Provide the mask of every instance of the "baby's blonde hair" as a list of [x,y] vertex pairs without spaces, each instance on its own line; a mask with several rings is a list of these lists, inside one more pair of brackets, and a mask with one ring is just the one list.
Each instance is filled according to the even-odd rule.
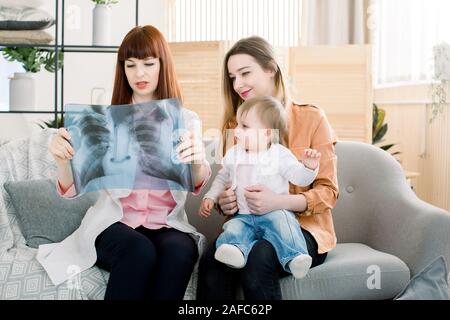
[[273,97],[269,96],[264,96],[262,97],[258,97],[250,98],[245,101],[238,107],[237,113],[245,117],[249,111],[255,108],[256,114],[260,119],[262,123],[271,129],[277,129],[279,134],[278,140],[275,136],[272,136],[272,142],[277,142],[287,147],[288,145],[288,127],[285,109],[279,100]]

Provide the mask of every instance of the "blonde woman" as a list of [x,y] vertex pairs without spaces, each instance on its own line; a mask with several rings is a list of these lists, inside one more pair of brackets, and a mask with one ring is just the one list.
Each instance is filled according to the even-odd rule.
[[[338,197],[338,187],[336,170],[337,162],[334,146],[337,139],[323,111],[313,105],[300,105],[290,100],[287,95],[281,70],[276,61],[274,50],[267,41],[259,37],[248,37],[240,40],[229,50],[224,59],[223,92],[225,100],[225,110],[222,130],[225,137],[226,130],[235,128],[237,124],[236,116],[239,106],[249,98],[269,95],[278,99],[285,107],[288,125],[287,144],[293,154],[300,160],[305,149],[314,149],[321,153],[320,167],[317,177],[309,187],[290,186],[290,194],[278,194],[263,185],[257,185],[247,188],[246,199],[249,208],[253,214],[262,214],[280,209],[294,211],[299,222],[307,245],[308,253],[312,258],[312,268],[324,262],[328,252],[336,246],[336,237],[331,212]],[[240,269],[231,268],[213,258],[216,248],[214,243],[201,257],[199,269],[198,298],[202,300],[207,299],[234,299],[237,285],[241,285],[246,299],[263,300],[273,300],[282,299],[281,290],[279,281],[280,277],[289,275],[279,262],[274,248],[269,241],[261,239],[254,244],[248,255],[246,265]],[[235,192],[229,187],[218,196],[218,209],[226,216],[232,216],[239,210]]]

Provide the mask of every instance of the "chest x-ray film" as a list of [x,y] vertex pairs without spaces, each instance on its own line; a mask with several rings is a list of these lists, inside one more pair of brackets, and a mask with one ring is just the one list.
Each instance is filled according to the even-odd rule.
[[182,109],[179,99],[163,99],[140,104],[117,105],[111,106],[69,104],[65,106],[65,126],[71,136],[70,142],[75,151],[71,164],[77,193],[81,194],[104,189],[128,189],[177,190],[194,191],[191,165],[179,162],[175,150],[181,135],[185,133]]

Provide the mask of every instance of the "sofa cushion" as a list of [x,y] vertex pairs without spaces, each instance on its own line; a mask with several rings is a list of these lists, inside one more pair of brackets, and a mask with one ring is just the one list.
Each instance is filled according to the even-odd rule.
[[446,262],[444,256],[440,256],[434,260],[427,266],[412,278],[408,284],[396,298],[396,300],[450,300],[450,289],[448,281],[448,272]]
[[56,242],[60,242],[78,228],[86,212],[96,201],[99,196],[95,193],[91,193],[83,195],[74,199],[66,199],[59,196],[56,190],[55,182],[49,179],[41,179],[37,180],[32,180],[9,182],[4,183],[4,187],[10,197],[19,221],[19,226],[28,246],[35,248],[42,244]]
[[283,299],[315,299],[319,300],[326,299],[390,299],[396,296],[409,281],[410,277],[409,269],[403,261],[392,255],[375,250],[363,244],[357,243],[339,243],[336,248],[329,252],[326,260],[323,264],[311,269],[305,278],[297,280],[291,276],[280,279]]
[[10,45],[19,44],[30,44],[37,45],[41,44],[43,45],[51,43],[55,39],[52,35],[47,32],[43,30],[0,30],[0,43],[5,44],[12,44]]
[[14,247],[0,255],[0,300],[100,300],[104,298],[106,288],[109,275],[106,271],[95,266],[75,276],[71,281],[59,286],[54,286],[46,272],[36,259],[36,249],[22,246],[23,247]]
[[0,30],[37,30],[49,28],[51,26],[55,23],[55,20],[46,12],[42,10],[34,8],[26,7],[28,8],[23,8],[12,6],[4,6],[0,5]]

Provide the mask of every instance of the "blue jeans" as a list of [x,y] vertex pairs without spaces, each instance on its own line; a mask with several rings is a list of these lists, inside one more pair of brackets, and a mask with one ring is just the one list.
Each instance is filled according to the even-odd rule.
[[271,243],[275,250],[278,260],[285,271],[290,272],[288,264],[293,258],[300,254],[308,254],[308,251],[305,239],[301,230],[300,225],[293,212],[286,210],[277,210],[262,215],[246,214],[237,214],[223,225],[223,231],[216,241],[216,248],[223,244],[229,244],[237,246],[242,252],[246,263],[249,254],[252,248],[257,241],[263,239]]

